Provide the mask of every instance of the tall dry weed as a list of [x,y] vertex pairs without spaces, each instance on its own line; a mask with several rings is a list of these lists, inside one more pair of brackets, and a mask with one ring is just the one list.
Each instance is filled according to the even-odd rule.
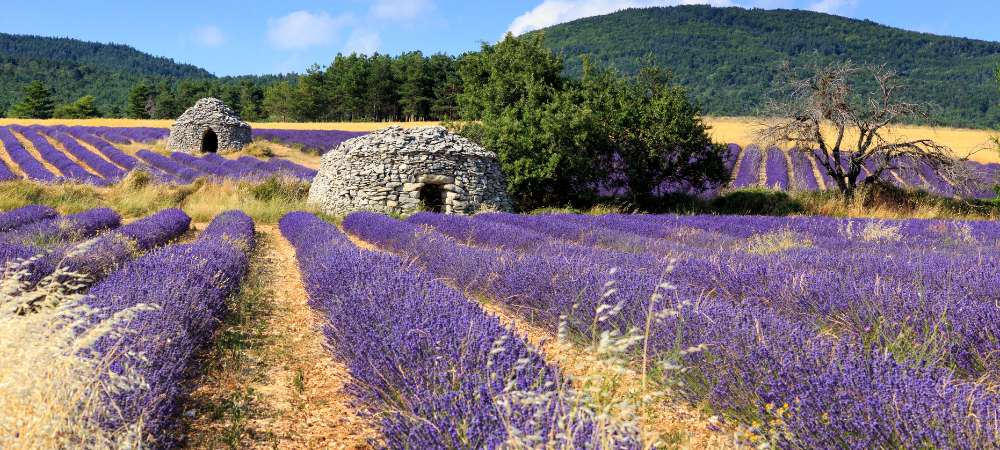
[[[124,332],[116,325],[150,306],[142,306],[123,311],[107,319],[98,319],[97,312],[81,304],[82,295],[74,293],[80,277],[63,272],[53,274],[49,280],[29,289],[24,289],[25,266],[20,263],[6,266],[0,282],[0,449],[143,448],[140,422],[110,430],[104,426],[118,418],[116,409],[105,400],[121,393],[143,388],[143,380],[126,366],[120,371],[110,371],[110,355],[100,357],[89,350],[101,336],[114,336]],[[124,360],[137,360],[138,355],[130,355]]]

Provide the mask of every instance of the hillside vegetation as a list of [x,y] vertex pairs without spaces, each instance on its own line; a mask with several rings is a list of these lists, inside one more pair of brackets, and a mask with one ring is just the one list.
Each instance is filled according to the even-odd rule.
[[785,60],[794,68],[845,60],[866,64],[883,64],[900,71],[909,87],[907,95],[910,99],[937,105],[931,116],[931,122],[964,127],[992,127],[1000,123],[1000,95],[994,82],[994,71],[1000,61],[1000,43],[939,36],[893,28],[872,22],[804,11],[679,6],[626,10],[608,15],[586,18],[544,29],[546,45],[566,56],[568,73],[580,75],[585,54],[597,65],[609,65],[629,74],[637,72],[646,56],[651,54],[658,63],[673,71],[676,82],[686,87],[707,114],[726,116],[753,116],[765,100],[775,78]]
[[86,95],[94,95],[96,105],[102,115],[117,116],[124,114],[130,90],[138,84],[143,83],[166,86],[174,86],[183,81],[183,93],[191,92],[190,97],[196,97],[205,93],[224,97],[229,91],[240,92],[241,84],[267,85],[282,76],[266,76],[216,77],[206,70],[193,65],[180,63],[168,58],[153,56],[126,45],[88,42],[75,39],[20,35],[0,33],[0,116],[22,98],[24,88],[33,81],[40,81],[51,90],[55,102],[61,104],[68,103]]

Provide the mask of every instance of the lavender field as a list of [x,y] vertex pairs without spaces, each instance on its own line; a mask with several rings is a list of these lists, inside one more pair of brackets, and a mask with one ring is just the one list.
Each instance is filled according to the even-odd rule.
[[[183,445],[194,370],[208,361],[198,356],[221,344],[215,331],[236,305],[246,273],[261,270],[251,258],[261,238],[290,248],[295,259],[277,273],[302,281],[301,306],[319,318],[316,327],[328,350],[313,356],[343,367],[343,390],[331,395],[374,431],[365,445],[392,448],[495,448],[506,446],[569,448],[642,448],[662,438],[650,433],[649,408],[702,408],[713,420],[684,431],[695,442],[727,443],[724,447],[772,445],[782,448],[990,448],[1000,445],[1000,329],[999,224],[983,221],[839,219],[822,217],[600,215],[487,213],[469,217],[419,213],[402,220],[363,211],[346,216],[341,227],[304,211],[286,214],[275,231],[257,229],[253,220],[239,211],[226,212],[195,230],[187,214],[172,208],[124,224],[116,211],[101,208],[63,216],[48,207],[33,205],[0,213],[0,260],[5,266],[4,320],[47,313],[53,294],[37,295],[56,280],[72,280],[76,303],[95,312],[94,323],[132,311],[130,319],[88,345],[88,354],[109,365],[108,376],[143,380],[134,388],[105,391],[94,424],[102,430],[130,429],[162,448]],[[593,374],[567,373],[560,358],[523,335],[526,326],[585,353],[591,341],[612,347],[619,373],[641,375],[643,388],[671,399],[632,407],[587,383]]]
[[[142,149],[133,153],[123,151],[122,146],[150,145],[167,137],[168,129],[146,127],[16,126],[0,127],[0,143],[7,154],[0,158],[0,181],[24,178],[45,182],[68,180],[101,186],[115,183],[131,170],[141,167],[163,183],[186,184],[202,177],[233,180],[260,179],[278,175],[309,181],[316,175],[315,170],[276,156],[265,160],[250,156],[228,159],[217,155],[193,156],[175,152],[168,156]],[[762,188],[784,191],[813,191],[835,189],[835,182],[824,170],[813,152],[796,149],[782,150],[774,148],[763,150],[751,144],[745,147],[730,143],[726,157],[726,166],[731,173],[731,181],[721,188],[710,191],[707,195],[714,195],[729,189]],[[942,177],[929,168],[916,164],[885,173],[882,180],[902,188],[920,190],[947,197],[992,198],[996,196],[992,186],[1000,183],[1000,163],[985,164],[969,162],[974,182],[959,183]],[[367,133],[330,130],[302,130],[254,129],[254,139],[278,143],[319,156],[334,149],[342,142]],[[664,185],[655,190],[658,195],[685,190],[676,186]],[[859,183],[870,175],[870,169],[864,166]],[[623,193],[610,190],[602,194],[619,196]],[[23,141],[29,142],[34,151],[28,151]]]
[[[583,336],[650,325],[645,357],[664,358],[678,350],[703,345],[706,350],[684,356],[679,364],[690,369],[674,376],[685,381],[678,393],[695,404],[707,404],[734,423],[775,438],[783,448],[989,448],[1000,442],[996,385],[1000,339],[996,250],[1000,242],[1000,228],[993,222],[898,221],[677,216],[525,216],[486,213],[473,219],[420,213],[404,221],[358,212],[347,217],[343,228],[363,239],[413,260],[416,265],[461,289],[501,301],[528,319],[552,330],[563,328]],[[676,270],[664,270],[676,258]]]
[[175,152],[166,155],[141,148],[133,153],[125,150],[123,146],[149,145],[165,137],[167,130],[156,128],[123,128],[68,126],[12,126],[0,127],[0,143],[5,153],[0,155],[0,180],[28,179],[46,183],[69,181],[100,186],[105,186],[119,182],[129,171],[140,169],[150,173],[158,182],[181,185],[188,184],[199,178],[222,180],[259,180],[275,176],[280,176],[309,181],[315,176],[316,171],[282,158],[259,159],[251,156],[241,156],[233,160],[213,154],[196,156]]

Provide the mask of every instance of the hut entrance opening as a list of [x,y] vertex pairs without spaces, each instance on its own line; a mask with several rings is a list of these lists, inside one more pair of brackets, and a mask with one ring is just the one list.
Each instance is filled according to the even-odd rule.
[[216,153],[218,150],[218,138],[215,132],[210,128],[205,131],[202,140],[201,151],[205,153]]
[[423,210],[431,212],[440,213],[444,212],[444,191],[440,185],[426,184],[419,190],[419,197]]

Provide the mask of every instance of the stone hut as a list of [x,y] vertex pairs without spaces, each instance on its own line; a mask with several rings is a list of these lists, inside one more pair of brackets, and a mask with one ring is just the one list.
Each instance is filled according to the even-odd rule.
[[338,148],[322,156],[320,169],[312,184],[309,194],[309,201],[318,205],[327,213],[340,214],[358,210],[364,210],[388,213],[408,213],[419,209],[454,214],[471,214],[481,209],[496,210],[510,210],[512,206],[506,190],[506,182],[495,154],[460,136],[450,133],[443,127],[426,127],[406,129],[398,127],[391,127],[343,142]]
[[172,126],[167,142],[167,150],[186,153],[214,153],[227,150],[239,150],[251,142],[251,129],[248,123],[242,121],[238,114],[217,98],[202,98],[182,114]]

